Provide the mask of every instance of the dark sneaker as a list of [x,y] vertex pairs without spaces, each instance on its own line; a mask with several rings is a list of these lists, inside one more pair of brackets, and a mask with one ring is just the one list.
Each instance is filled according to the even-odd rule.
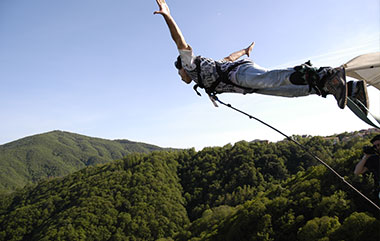
[[328,93],[333,95],[337,101],[338,107],[342,109],[346,106],[347,100],[347,88],[345,70],[343,67],[339,67],[334,69],[333,68],[333,72],[331,76],[327,78],[326,82],[325,83],[325,89],[326,87]]
[[369,100],[367,91],[367,87],[365,81],[360,80],[362,81],[349,81],[347,84],[348,92],[348,96],[362,111],[366,116],[368,113],[369,104]]

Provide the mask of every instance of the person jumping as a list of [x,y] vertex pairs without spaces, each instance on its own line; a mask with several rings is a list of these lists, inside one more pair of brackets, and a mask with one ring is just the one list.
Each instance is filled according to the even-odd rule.
[[194,90],[200,95],[196,88],[203,88],[210,97],[217,94],[224,93],[256,93],[276,96],[291,97],[308,96],[306,95],[315,94],[325,97],[330,94],[334,96],[340,109],[342,109],[346,106],[347,100],[347,95],[358,99],[363,103],[368,103],[368,97],[365,82],[359,81],[355,84],[355,88],[348,93],[345,71],[343,67],[334,68],[330,67],[323,67],[317,68],[312,66],[310,61],[294,67],[282,69],[268,70],[264,69],[248,58],[242,59],[239,58],[245,55],[249,57],[255,43],[251,43],[248,47],[233,53],[221,60],[216,61],[212,59],[201,56],[195,56],[192,48],[186,41],[180,29],[172,16],[168,4],[163,0],[156,0],[160,10],[154,12],[154,14],[162,15],[169,29],[171,36],[177,47],[179,54],[175,62],[175,66],[178,70],[178,73],[183,81],[188,84],[195,82]]

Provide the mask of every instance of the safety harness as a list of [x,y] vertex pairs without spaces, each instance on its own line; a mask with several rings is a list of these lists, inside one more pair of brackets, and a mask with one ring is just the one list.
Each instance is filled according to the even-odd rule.
[[243,61],[235,62],[230,65],[225,71],[222,71],[221,67],[221,63],[215,61],[216,67],[216,71],[219,77],[217,78],[215,82],[213,82],[211,86],[207,87],[204,85],[203,80],[201,76],[201,61],[199,57],[198,57],[194,60],[195,66],[196,64],[197,77],[198,81],[197,84],[195,84],[193,88],[197,95],[201,96],[200,92],[198,91],[198,87],[204,89],[206,93],[210,96],[213,96],[217,94],[216,90],[217,86],[221,83],[223,83],[237,87],[244,90],[244,94],[247,93],[252,93],[256,91],[257,90],[253,89],[241,86],[234,83],[228,77],[231,70],[244,63],[246,63]]
[[303,85],[308,84],[309,86],[309,91],[310,93],[313,88],[315,90],[316,94],[321,96],[325,98],[326,97],[328,93],[325,91],[324,87],[326,80],[327,75],[326,74],[322,77],[318,74],[324,69],[323,67],[316,69],[318,68],[313,67],[310,61],[305,62],[305,63],[298,66],[294,67],[295,72],[290,76],[290,80],[292,84],[299,85]]

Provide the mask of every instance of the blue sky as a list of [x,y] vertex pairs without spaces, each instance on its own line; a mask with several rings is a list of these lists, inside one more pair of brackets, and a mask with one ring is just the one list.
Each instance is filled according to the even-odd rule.
[[[188,148],[193,147],[220,146],[242,140],[267,139],[273,141],[284,139],[281,135],[258,123],[223,107],[215,108],[205,95],[201,98],[196,95],[191,86],[182,83],[173,64],[177,51],[163,18],[152,13],[158,9],[155,0],[134,1],[118,0],[107,1],[103,0],[0,0],[0,145],[23,137],[55,130],[60,130],[109,139],[126,139],[169,147]],[[378,0],[320,0],[316,1],[294,0],[283,1],[277,0],[256,1],[248,0],[205,0],[182,1],[167,0],[172,12],[186,39],[197,55],[220,59],[232,52],[247,46],[252,41],[256,42],[251,58],[260,65],[267,68],[282,68],[297,65],[310,59],[317,66],[338,66],[361,54],[380,51],[380,9]],[[347,109],[339,110],[332,95],[325,99],[317,96],[286,98],[257,95],[222,94],[220,98],[276,127],[288,135],[298,134],[325,135],[370,128],[358,119]],[[378,115],[380,100],[379,91],[370,88],[371,111]]]

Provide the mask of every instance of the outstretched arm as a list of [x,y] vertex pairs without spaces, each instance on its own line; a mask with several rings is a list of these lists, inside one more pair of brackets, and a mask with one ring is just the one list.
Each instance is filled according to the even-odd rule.
[[189,45],[187,44],[181,31],[172,16],[171,16],[169,8],[165,1],[166,0],[156,0],[157,3],[159,7],[159,11],[155,11],[154,14],[160,14],[163,16],[170,31],[171,36],[177,46],[178,49],[190,49]]
[[250,56],[250,52],[251,52],[255,44],[255,42],[252,42],[247,48],[237,51],[224,58],[224,60],[229,61],[234,61],[238,59],[244,55]]

